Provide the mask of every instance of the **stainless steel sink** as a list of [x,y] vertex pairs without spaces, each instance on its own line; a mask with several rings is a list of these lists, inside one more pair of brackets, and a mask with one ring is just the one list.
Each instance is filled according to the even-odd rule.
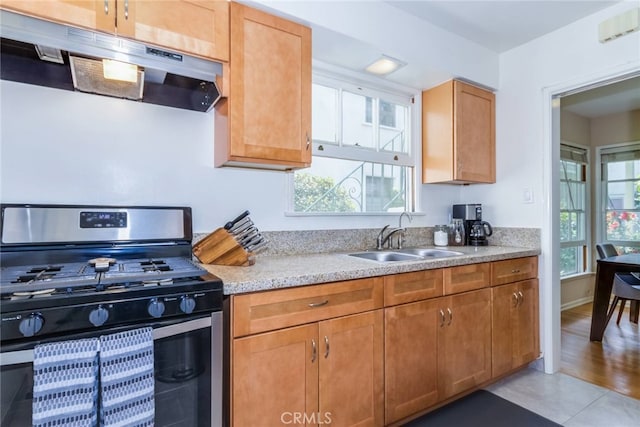
[[351,256],[381,262],[414,261],[438,258],[443,258],[461,255],[464,253],[460,252],[442,249],[426,248],[409,248],[392,251],[376,251],[352,253],[347,255]]
[[424,259],[423,257],[416,255],[407,253],[403,253],[388,251],[375,251],[370,252],[364,252],[347,254],[350,256],[372,260],[380,262],[405,261],[415,261]]
[[439,258],[450,257],[454,256],[463,255],[462,252],[455,251],[442,249],[424,248],[410,248],[398,250],[398,252],[410,254],[419,256],[425,258]]

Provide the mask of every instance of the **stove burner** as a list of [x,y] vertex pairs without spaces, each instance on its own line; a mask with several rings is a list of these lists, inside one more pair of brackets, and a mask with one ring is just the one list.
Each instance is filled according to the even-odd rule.
[[141,267],[143,272],[153,272],[172,271],[171,266],[167,265],[164,260],[151,260],[147,261],[143,261],[139,263]]

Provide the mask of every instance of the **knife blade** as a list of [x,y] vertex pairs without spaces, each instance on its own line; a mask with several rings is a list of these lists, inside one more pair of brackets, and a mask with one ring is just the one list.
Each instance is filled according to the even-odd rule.
[[265,248],[268,243],[269,242],[265,239],[251,246],[248,246],[246,249],[248,252],[255,253]]
[[249,218],[247,217],[237,223],[229,230],[227,231],[232,234],[236,235],[254,225],[253,221]]
[[254,236],[243,241],[241,244],[245,249],[250,246],[254,246],[261,242],[263,240],[263,236],[258,233]]
[[233,226],[241,220],[249,215],[251,213],[247,210],[241,214],[231,221],[227,222],[224,226],[224,227],[226,230],[230,230]]

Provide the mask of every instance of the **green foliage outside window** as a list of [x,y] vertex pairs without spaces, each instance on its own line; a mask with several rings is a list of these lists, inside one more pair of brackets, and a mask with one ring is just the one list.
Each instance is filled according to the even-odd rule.
[[332,178],[315,176],[307,173],[296,173],[294,180],[294,200],[296,212],[304,212],[310,209],[312,212],[355,212],[358,208],[345,189],[341,188],[335,188],[335,180]]

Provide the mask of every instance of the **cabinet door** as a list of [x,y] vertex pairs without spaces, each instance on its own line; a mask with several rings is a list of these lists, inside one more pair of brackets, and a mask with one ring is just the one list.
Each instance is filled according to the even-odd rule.
[[514,368],[521,366],[534,360],[539,356],[539,316],[538,307],[539,303],[538,296],[538,279],[533,279],[518,283],[520,300],[517,312],[517,320],[515,323],[517,326],[517,352],[514,358]]
[[310,166],[311,157],[311,28],[235,3],[231,3],[231,28],[229,76],[225,83],[229,84],[228,98],[219,103],[216,116],[216,165],[240,165],[281,169],[291,169]]
[[492,376],[497,377],[534,360],[539,356],[538,286],[537,279],[533,279],[492,288]]
[[516,311],[519,301],[517,284],[511,284],[495,287],[491,289],[492,295],[492,376],[497,377],[513,369],[514,365],[514,357],[516,350],[518,340],[517,333],[518,329],[515,323],[517,319]]
[[126,0],[118,0],[117,17],[117,31],[118,35],[192,54],[227,62],[229,58],[229,3],[225,1],[182,0],[166,1]]
[[454,160],[455,166],[454,175],[456,180],[467,182],[476,182],[495,183],[495,94],[459,81],[454,81]]
[[109,7],[114,6],[111,10],[112,14],[110,19],[111,23],[110,29],[112,32],[115,27],[115,0],[105,1],[106,2],[91,0],[59,0],[39,1],[17,0],[2,0],[2,8],[18,12],[52,21],[64,23],[91,29],[100,29],[98,21],[102,19],[105,14],[109,12]]
[[285,421],[282,417],[290,416],[294,413],[305,414],[313,414],[318,412],[318,374],[319,346],[317,341],[318,329],[317,324],[310,324],[233,340],[232,387],[232,424],[236,427],[251,427],[263,425],[282,425]]
[[432,406],[438,401],[437,375],[437,346],[438,330],[444,327],[444,320],[439,312],[447,298],[440,298],[401,305],[385,309],[385,424],[390,424]]
[[383,309],[324,321],[319,323],[319,357],[320,361],[319,380],[319,420],[331,420],[331,426],[354,426],[358,425],[379,426],[384,425],[383,410]]
[[438,350],[439,384],[439,398],[444,399],[474,387],[487,380],[491,377],[491,319],[490,288],[447,297],[446,326],[439,329]]

